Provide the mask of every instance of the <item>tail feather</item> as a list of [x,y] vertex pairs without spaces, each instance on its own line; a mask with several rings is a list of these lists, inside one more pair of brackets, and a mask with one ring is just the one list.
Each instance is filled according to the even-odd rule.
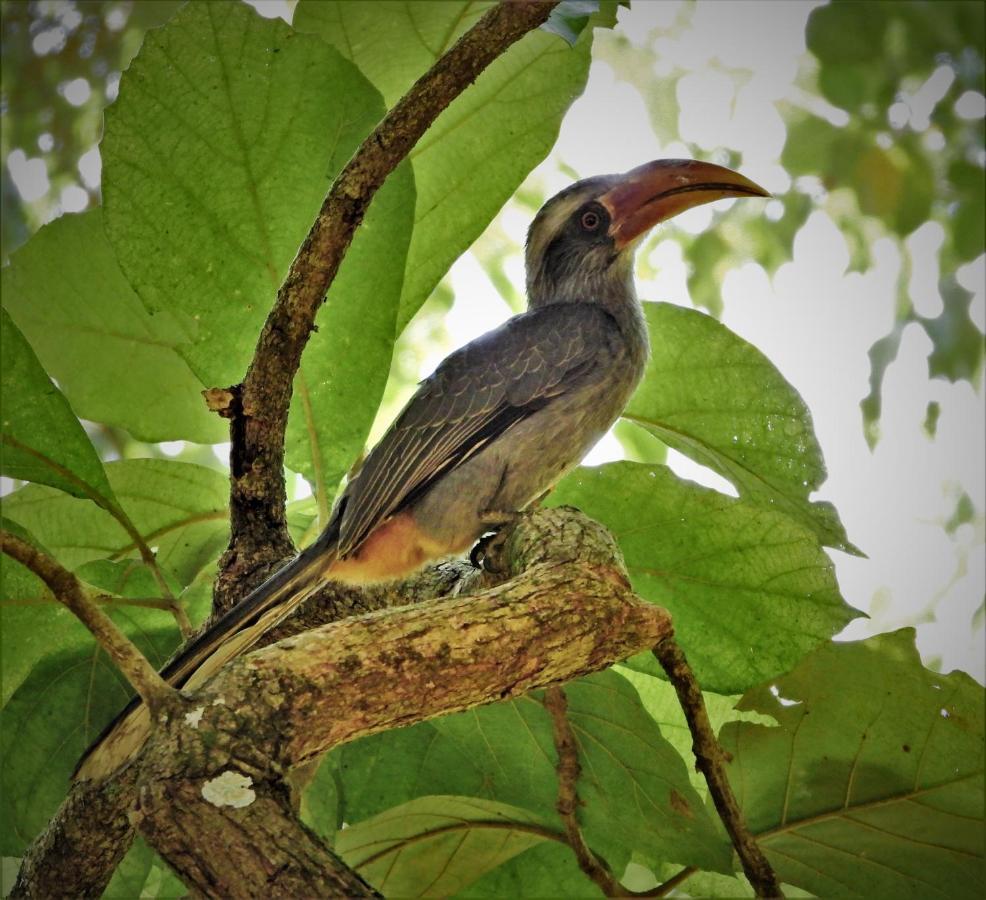
[[[203,683],[228,661],[246,651],[327,581],[326,573],[336,555],[333,536],[327,533],[248,595],[237,605],[201,634],[188,643],[161,671],[162,677],[175,688],[194,688]],[[108,777],[123,765],[143,744],[149,732],[148,711],[139,697],[135,697],[105,729],[82,757],[73,775],[75,780],[88,780]]]

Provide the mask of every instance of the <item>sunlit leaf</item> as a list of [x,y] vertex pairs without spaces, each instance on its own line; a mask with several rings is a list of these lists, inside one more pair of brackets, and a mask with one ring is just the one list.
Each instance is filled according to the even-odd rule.
[[[2,272],[3,306],[31,342],[47,372],[56,380],[79,417],[124,428],[141,441],[187,440],[208,443],[225,440],[228,430],[219,418],[207,410],[200,393],[204,385],[192,373],[176,348],[186,340],[183,332],[168,309],[149,315],[123,276],[103,232],[101,209],[97,208],[80,215],[65,215],[41,229]],[[53,267],[52,258],[61,260]]]
[[[101,463],[88,437],[63,396],[43,368],[34,352],[5,310],[0,310],[0,354],[4,391],[2,419],[0,471],[11,478],[51,486],[66,494],[91,500],[103,507],[110,507],[114,502],[113,493]],[[32,531],[27,522],[20,523]]]
[[[279,21],[262,19],[242,3],[191,4],[149,37],[121,82],[119,100],[107,110],[103,145],[106,230],[125,274],[150,312],[175,314],[186,338],[180,349],[192,370],[210,388],[241,381],[277,290],[334,177],[385,111],[380,95],[352,64],[314,36],[297,34]],[[414,200],[410,171],[404,166],[393,175],[370,208],[328,296],[298,373],[287,441],[287,465],[309,477],[326,507],[341,476],[362,449],[388,373]]]
[[549,498],[551,505],[573,505],[608,527],[619,542],[636,592],[671,611],[678,637],[703,688],[725,694],[735,693],[789,668],[806,652],[838,633],[856,614],[841,597],[831,563],[812,532],[783,513],[753,503],[731,498],[677,478],[665,467],[613,462],[605,466],[580,468],[563,480]]
[[709,316],[670,304],[645,304],[652,350],[645,376],[624,415],[642,425],[671,447],[718,472],[733,483],[744,498],[785,513],[816,533],[824,544],[855,553],[831,504],[810,501],[808,496],[824,482],[826,472],[810,414],[801,397],[762,353]]
[[[109,463],[105,469],[115,493],[137,529],[155,553],[160,567],[182,587],[189,584],[205,566],[213,564],[228,540],[228,480],[220,471],[171,460],[138,459]],[[129,534],[109,514],[89,503],[39,485],[28,485],[3,500],[6,513],[38,537],[65,567],[73,569],[89,561],[101,559],[128,560],[139,558]]]
[[[555,139],[564,113],[583,88],[587,76],[593,29],[586,26],[573,48],[544,31],[531,32],[490,65],[469,88],[440,116],[411,153],[418,196],[414,230],[408,255],[399,321],[400,328],[412,317],[456,258],[468,248],[533,167],[546,156]],[[294,18],[296,29],[315,32],[356,63],[383,94],[387,105],[392,107],[411,84],[487,10],[492,3],[432,3],[376,2],[371,4],[301,0]],[[598,24],[611,24],[615,15],[611,7]]]

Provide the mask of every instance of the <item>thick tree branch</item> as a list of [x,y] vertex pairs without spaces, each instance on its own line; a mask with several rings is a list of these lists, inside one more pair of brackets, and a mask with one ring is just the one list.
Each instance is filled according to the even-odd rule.
[[[340,878],[346,874],[325,852],[283,860],[286,847],[309,847],[304,830],[291,814],[284,774],[290,767],[310,761],[338,744],[384,730],[507,698],[599,670],[662,639],[671,628],[667,613],[634,597],[616,556],[608,564],[579,562],[541,562],[517,577],[468,597],[429,601],[400,609],[386,609],[296,635],[248,655],[226,666],[208,685],[174,708],[151,738],[140,762],[140,830],[192,888],[210,896],[254,896],[249,884],[261,895],[317,895],[327,867]],[[540,512],[538,518],[565,531],[578,515],[565,509]],[[234,852],[205,855],[198,851],[227,833],[237,834]],[[290,871],[290,888],[278,883]]]
[[253,359],[241,385],[231,389],[220,404],[231,421],[231,541],[223,560],[215,594],[216,613],[229,608],[241,596],[243,574],[290,553],[293,548],[286,528],[283,471],[284,438],[294,379],[317,312],[374,194],[443,110],[511,45],[547,19],[556,2],[512,0],[494,6],[410,88],[366,140],[336,179],[288,273],[262,331]]
[[117,627],[101,608],[86,596],[76,576],[44,553],[10,532],[0,529],[0,550],[29,569],[43,581],[57,599],[72,611],[89,630],[149,707],[154,708],[174,692],[162,679],[139,650]]
[[716,738],[707,714],[701,690],[683,652],[672,635],[668,635],[653,651],[676,690],[693,738],[693,752],[696,758],[696,767],[704,775],[717,810],[730,836],[746,875],[754,889],[757,897],[783,897],[776,875],[748,827],[730,786],[725,769],[725,756]]

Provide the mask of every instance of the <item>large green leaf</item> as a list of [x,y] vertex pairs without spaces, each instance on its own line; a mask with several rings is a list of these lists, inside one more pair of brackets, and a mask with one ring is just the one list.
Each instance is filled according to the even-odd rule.
[[[156,554],[159,566],[182,587],[186,586],[207,566],[215,561],[228,539],[228,481],[221,472],[196,465],[169,460],[140,459],[108,463],[106,469],[110,485],[139,533]],[[93,505],[39,485],[29,485],[4,498],[4,512],[35,535],[63,565],[73,570],[89,561],[108,558],[133,560],[139,557],[128,534],[113,517]]]
[[[0,830],[0,854],[20,857],[26,846],[45,825],[66,793],[70,775],[79,757],[132,693],[126,680],[97,644],[90,639],[67,645],[59,643],[56,650],[39,660],[0,712],[0,817],[6,826]],[[170,616],[162,611],[131,607],[114,607],[109,614],[155,666],[161,666],[177,645],[180,636]]]
[[827,546],[858,553],[849,542],[832,504],[808,501],[809,495],[824,482],[826,471],[809,412],[801,397],[762,353],[714,319],[699,312],[669,304],[644,304],[653,352],[643,381],[624,414],[645,427],[667,444],[729,479],[746,499],[784,512],[816,533]]
[[[586,27],[573,47],[546,31],[531,32],[496,60],[436,121],[411,153],[417,192],[414,230],[408,255],[399,324],[404,327],[454,261],[473,242],[530,171],[547,155],[556,138],[564,112],[584,88],[590,60],[592,28]],[[376,2],[371,4],[301,0],[293,18],[297,29],[315,32],[358,65],[383,94],[390,107],[492,3],[444,2]],[[613,23],[613,9],[595,22]]]
[[5,310],[0,310],[0,356],[2,360],[3,400],[0,464],[0,472],[12,478],[51,486],[76,497],[87,498],[104,507],[113,506],[114,496],[102,465],[89,439],[64,397],[45,371],[34,352]]
[[[601,673],[566,686],[568,716],[577,740],[583,773],[578,789],[584,803],[578,814],[588,844],[620,873],[635,849],[651,857],[728,870],[729,849],[718,835],[689,782],[684,763],[644,711],[632,686],[614,673]],[[549,716],[536,695],[443,718],[347,745],[339,754],[344,801],[343,818],[351,823],[424,795],[443,793],[483,797],[527,809],[558,830],[556,758]]]
[[401,805],[341,831],[338,836],[335,849],[345,860],[385,896],[408,897],[445,897],[467,886],[482,875],[530,848],[559,835],[537,817],[520,808],[481,799],[452,796],[425,796]]
[[[241,380],[274,296],[333,179],[385,110],[379,94],[353,65],[315,36],[297,34],[279,21],[263,20],[242,3],[190,3],[166,26],[149,34],[137,58],[122,78],[119,99],[107,112],[103,146],[106,229],[124,273],[152,314],[166,310],[178,316],[187,337],[181,351],[193,371],[210,387]],[[393,175],[370,208],[327,299],[299,371],[287,441],[287,464],[312,480],[326,505],[340,476],[362,448],[388,374],[414,201],[410,170],[404,166]]]
[[831,562],[819,546],[817,536],[788,515],[680,480],[664,467],[622,462],[577,470],[561,482],[548,501],[553,505],[572,505],[606,525],[618,540],[636,590],[647,599],[666,607],[672,614],[678,636],[703,688],[725,694],[736,693],[789,669],[803,655],[841,630],[856,614],[841,597]]
[[582,872],[571,849],[559,843],[544,841],[489,872],[455,895],[456,898],[475,900],[482,898],[532,898],[563,897],[567,900],[579,900],[583,898],[595,900],[604,896],[600,889]]
[[789,675],[749,692],[740,705],[771,716],[780,724],[773,728],[743,723],[727,723],[720,736],[731,756],[730,777],[749,824],[782,879],[825,897],[972,898],[981,896],[984,871],[984,701],[983,688],[962,672],[943,676],[924,669],[914,646],[914,631],[908,629],[852,644],[831,644],[813,653]]
[[207,443],[225,440],[227,429],[218,417],[208,412],[200,393],[203,387],[176,350],[186,337],[168,309],[149,315],[122,274],[103,231],[102,210],[98,207],[80,215],[65,215],[41,229],[2,271],[3,306],[32,344],[47,372],[56,380],[79,417],[124,428],[142,441],[186,440]]

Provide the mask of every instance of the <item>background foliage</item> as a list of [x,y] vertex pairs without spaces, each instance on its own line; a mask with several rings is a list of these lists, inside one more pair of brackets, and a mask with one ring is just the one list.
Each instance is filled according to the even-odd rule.
[[[221,426],[200,401],[199,390],[239,380],[274,292],[329,182],[384,110],[489,4],[299,2],[290,28],[237,3],[4,2],[3,8],[3,471],[15,489],[4,498],[4,524],[73,569],[156,665],[178,644],[178,632],[160,597],[164,582],[197,623],[206,613],[217,560],[228,534]],[[697,309],[647,304],[655,355],[618,433],[629,460],[574,472],[549,501],[577,505],[614,531],[641,596],[670,608],[732,758],[731,773],[747,814],[784,882],[823,896],[977,896],[983,881],[983,690],[965,674],[939,675],[923,667],[907,630],[844,645],[830,641],[857,612],[841,595],[826,547],[858,554],[832,506],[811,499],[827,474],[811,416],[802,398],[767,356]],[[741,204],[698,233],[673,232],[691,269],[688,286],[695,305],[720,314],[722,282],[737,260],[753,259],[772,274],[787,261],[810,214],[824,209],[848,242],[851,269],[870,269],[875,241],[891,239],[904,259],[893,325],[871,349],[872,391],[862,404],[867,440],[878,440],[883,379],[910,324],[931,340],[928,376],[980,383],[984,340],[957,270],[983,255],[983,128],[974,103],[983,95],[983,11],[980,3],[830,4],[809,16],[799,102],[777,101],[786,131],[780,162],[788,176],[771,216]],[[648,42],[613,27],[616,8],[571,3],[564,26],[531,35],[501,59],[444,114],[377,198],[330,293],[297,380],[288,437],[292,534],[301,545],[315,534],[350,463],[407,394],[429,346],[442,345],[452,289],[442,276],[471,243],[509,305],[518,306],[514,249],[492,219],[507,200],[526,217],[544,200],[544,179],[525,179],[552,148],[565,111],[585,86],[593,56],[640,87],[655,135],[667,147],[688,132],[687,68],[662,53],[694,11],[684,4]],[[561,840],[550,724],[538,694],[362,740],[329,754],[304,802],[307,821],[379,887],[397,895],[596,895]],[[689,742],[672,692],[646,657],[567,688],[583,771],[580,818],[589,845],[638,890],[695,866],[682,890],[699,895],[742,895],[725,837],[689,764]],[[127,686],[86,634],[27,571],[5,558],[2,571],[2,854],[16,859],[58,805],[76,757],[123,701]],[[942,313],[926,317],[911,302],[912,235],[930,220],[945,234],[937,260]],[[145,845],[137,843],[111,883],[107,896],[178,896],[183,890]],[[719,474],[733,496],[681,479],[663,465],[667,446]],[[964,494],[951,527],[982,521],[982,501]],[[742,165],[725,150],[697,142],[681,151]],[[141,542],[156,554],[155,572],[140,557]],[[920,92],[936,97],[923,123]],[[653,242],[640,255],[647,275]]]

